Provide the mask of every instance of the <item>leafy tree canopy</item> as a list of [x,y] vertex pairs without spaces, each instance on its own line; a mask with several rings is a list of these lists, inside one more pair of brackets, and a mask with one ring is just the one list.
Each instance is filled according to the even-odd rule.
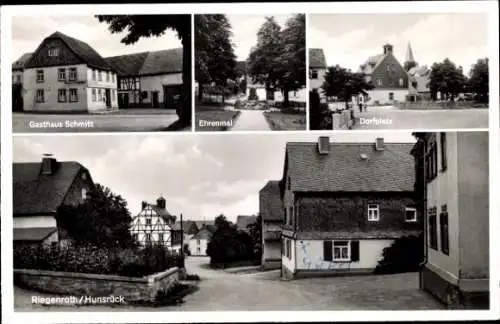
[[474,64],[470,72],[470,77],[468,81],[468,89],[472,92],[478,95],[479,101],[484,102],[488,102],[489,96],[489,62],[488,57],[484,59],[479,59],[476,64]]
[[429,86],[432,96],[436,99],[436,95],[439,91],[445,98],[453,100],[459,93],[463,91],[466,84],[466,79],[461,66],[457,67],[453,62],[446,58],[442,63],[434,63],[432,66],[429,81]]
[[367,91],[373,89],[374,87],[372,83],[366,81],[364,75],[361,73],[355,73],[336,64],[335,66],[329,67],[326,72],[324,81],[321,87],[326,96],[334,96],[347,103],[352,97],[360,94],[367,95]]

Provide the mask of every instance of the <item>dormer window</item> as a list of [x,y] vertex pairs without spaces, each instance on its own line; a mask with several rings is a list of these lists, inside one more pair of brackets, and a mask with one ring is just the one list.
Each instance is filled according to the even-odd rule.
[[59,56],[59,48],[49,48],[48,52],[48,56],[51,57],[55,57]]
[[87,190],[84,188],[83,187],[81,191],[82,195],[82,199],[85,200],[87,197]]
[[37,70],[36,75],[36,79],[37,83],[41,83],[44,82],[44,70]]
[[316,70],[311,70],[311,79],[318,79],[318,71]]

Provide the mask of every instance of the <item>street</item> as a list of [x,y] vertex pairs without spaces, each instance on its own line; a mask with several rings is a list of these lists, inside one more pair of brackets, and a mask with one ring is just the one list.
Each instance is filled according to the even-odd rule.
[[264,116],[263,111],[259,110],[241,110],[240,114],[236,121],[236,122],[231,131],[266,131],[270,130],[269,125]]
[[[325,278],[311,278],[289,281],[281,281],[279,270],[263,272],[256,271],[244,273],[234,273],[222,270],[214,270],[209,268],[209,259],[205,257],[190,257],[185,261],[188,274],[196,274],[202,279],[198,282],[192,282],[198,285],[199,290],[185,297],[184,303],[178,306],[172,306],[152,308],[145,307],[103,306],[94,306],[78,307],[82,311],[228,311],[242,311],[331,310],[437,310],[444,308],[430,296],[418,290],[418,275],[414,273],[380,276],[352,276]],[[16,311],[31,311],[35,310],[46,311],[64,311],[73,306],[59,306],[55,307],[31,305],[31,296],[40,294],[15,287],[14,292],[14,302]]]
[[355,109],[356,122],[352,129],[414,129],[418,128],[425,129],[444,129],[467,128],[488,128],[488,109],[482,109],[478,108],[470,109],[444,110],[400,110],[390,106],[372,106],[367,108],[367,112],[360,113]]
[[13,123],[13,133],[51,133],[74,132],[78,133],[83,132],[120,132],[118,131],[131,132],[164,131],[170,125],[178,119],[174,111],[165,112],[163,109],[164,113],[151,112],[121,113],[121,112],[105,114],[35,114],[13,113],[12,117]]

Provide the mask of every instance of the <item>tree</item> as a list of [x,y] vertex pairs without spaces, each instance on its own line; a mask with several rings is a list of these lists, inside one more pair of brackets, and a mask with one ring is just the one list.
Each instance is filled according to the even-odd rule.
[[466,83],[466,77],[464,76],[462,67],[458,67],[447,58],[442,63],[434,63],[432,66],[429,78],[429,87],[433,98],[436,99],[438,91],[446,99],[453,101],[458,94],[463,91]]
[[489,69],[488,65],[489,61],[487,57],[484,59],[479,59],[476,64],[474,64],[470,72],[470,76],[468,82],[468,87],[470,91],[476,94],[479,102],[489,102]]
[[191,125],[191,88],[192,84],[191,73],[191,15],[175,14],[171,15],[96,15],[98,21],[108,23],[111,33],[120,33],[127,30],[127,35],[122,38],[121,42],[127,45],[134,44],[141,38],[157,37],[161,36],[168,30],[176,31],[178,37],[181,41],[183,49],[182,77],[183,83],[183,88],[180,106],[177,110],[177,114],[179,117],[179,127],[186,127]]
[[284,100],[283,104],[286,108],[289,104],[289,91],[295,91],[305,86],[306,84],[306,39],[305,34],[306,26],[304,14],[297,14],[287,20],[285,28],[282,32],[282,36],[281,39],[283,43],[283,52],[279,58],[280,66],[282,70],[279,75],[278,86],[282,91],[284,96]]
[[366,81],[364,75],[361,73],[354,73],[349,70],[339,66],[338,64],[327,69],[324,82],[321,87],[326,96],[330,97],[335,96],[346,103],[346,108],[348,107],[348,103],[352,98],[352,97],[360,94],[367,95],[367,91],[373,89],[374,87],[372,83]]
[[[232,34],[231,29],[231,25],[226,15],[220,14],[214,14],[210,15],[195,15],[195,77],[199,87],[198,94],[200,102],[203,97],[203,85],[213,83],[221,89],[227,85],[227,80],[236,78],[236,56],[234,52],[234,47],[231,41]],[[220,91],[222,95],[224,101],[224,92]]]
[[283,46],[281,28],[274,18],[275,17],[266,17],[265,21],[258,31],[257,36],[257,43],[251,50],[248,60],[248,73],[254,83],[259,83],[265,85],[266,90],[268,93],[272,91],[274,92],[283,72],[283,68],[281,62],[281,56],[283,53]]
[[414,61],[408,61],[404,62],[404,70],[408,72],[412,68],[417,66],[417,63]]
[[252,240],[253,252],[255,259],[256,259],[260,260],[262,255],[262,219],[261,215],[258,215],[256,222],[248,225],[247,228],[248,228],[251,239]]
[[59,208],[56,218],[57,223],[66,233],[73,242],[78,245],[85,244],[89,244],[97,246],[110,246],[133,247],[136,243],[130,232],[130,227],[132,220],[130,213],[127,207],[127,203],[121,196],[114,193],[108,188],[96,183],[95,188],[89,192],[84,202],[78,205],[64,205]]

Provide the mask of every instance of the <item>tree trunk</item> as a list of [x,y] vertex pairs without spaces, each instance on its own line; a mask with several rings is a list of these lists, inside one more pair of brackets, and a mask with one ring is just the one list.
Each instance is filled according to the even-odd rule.
[[182,69],[183,91],[181,98],[180,108],[179,106],[177,113],[179,117],[179,121],[182,125],[186,127],[191,125],[191,89],[192,85],[191,74],[191,41],[190,32],[187,32],[182,36],[183,57]]
[[202,102],[203,98],[203,86],[200,82],[198,85],[198,99],[200,103]]
[[287,108],[289,105],[289,92],[287,88],[284,88],[283,91],[284,102],[283,103],[283,107]]

